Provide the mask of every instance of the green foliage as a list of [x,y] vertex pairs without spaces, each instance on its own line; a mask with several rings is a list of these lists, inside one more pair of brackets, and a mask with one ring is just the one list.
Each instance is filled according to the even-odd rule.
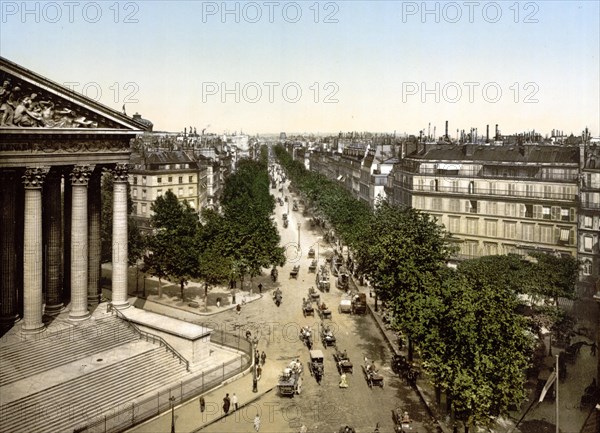
[[570,255],[556,256],[551,254],[541,253],[532,253],[530,254],[537,262],[534,273],[539,277],[539,284],[534,293],[554,300],[555,303],[558,307],[558,298],[562,297],[570,299],[575,299],[575,292],[578,278],[579,266],[577,259]]
[[187,202],[179,202],[176,196],[169,189],[165,195],[157,198],[151,207],[153,214],[151,218],[153,233],[148,240],[149,252],[145,260],[148,272],[154,276],[166,278],[179,283],[181,290],[181,298],[184,299],[184,287],[190,279],[197,277],[200,273],[200,266],[197,241],[200,228],[197,215]]

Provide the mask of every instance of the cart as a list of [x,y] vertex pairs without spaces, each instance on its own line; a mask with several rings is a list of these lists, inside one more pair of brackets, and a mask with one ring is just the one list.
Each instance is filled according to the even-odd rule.
[[315,272],[317,267],[317,260],[315,259],[316,260],[312,260],[311,264],[309,266],[309,272]]
[[290,272],[290,278],[295,278],[297,279],[300,267],[299,265],[295,265]]

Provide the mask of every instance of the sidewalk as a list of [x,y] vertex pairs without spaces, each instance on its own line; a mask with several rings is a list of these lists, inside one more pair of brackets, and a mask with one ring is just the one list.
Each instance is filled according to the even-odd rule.
[[[234,392],[238,398],[240,408],[247,405],[251,405],[256,400],[271,391],[276,387],[280,370],[275,362],[268,360],[262,368],[262,376],[258,383],[258,393],[252,392],[253,380],[252,369],[247,370],[242,376],[235,377],[203,395],[206,406],[205,412],[201,412],[199,406],[199,396],[175,407],[174,413],[175,417],[175,428],[178,433],[187,432],[196,432],[209,425],[217,422],[224,417],[222,406],[224,397],[228,392],[230,399]],[[126,431],[128,432],[147,433],[158,433],[163,432],[167,433],[171,431],[171,413],[169,411]],[[233,404],[227,416],[233,416]],[[247,420],[240,420],[240,422],[247,422]],[[247,424],[251,426],[251,421]]]

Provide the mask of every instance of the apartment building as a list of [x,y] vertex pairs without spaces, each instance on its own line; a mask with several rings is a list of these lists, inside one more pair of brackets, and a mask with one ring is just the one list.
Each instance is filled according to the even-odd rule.
[[154,201],[169,190],[175,194],[180,201],[185,201],[194,209],[199,210],[202,206],[200,199],[202,189],[199,184],[201,170],[198,163],[182,151],[157,150],[144,152],[143,154],[133,155],[131,161],[133,168],[129,173],[129,179],[131,195],[133,202],[133,215],[142,230],[150,229],[151,206]]
[[412,152],[403,151],[404,156],[396,165],[387,183],[392,202],[423,210],[435,216],[453,236],[460,248],[458,259],[476,258],[481,256],[512,253],[523,254],[533,251],[541,251],[577,256],[577,226],[579,151],[577,146],[527,145],[503,146],[420,143]]
[[580,146],[580,196],[578,212],[578,253],[581,263],[580,284],[588,295],[593,295],[596,291],[596,284],[600,277],[600,149],[600,143],[592,144],[588,141]]

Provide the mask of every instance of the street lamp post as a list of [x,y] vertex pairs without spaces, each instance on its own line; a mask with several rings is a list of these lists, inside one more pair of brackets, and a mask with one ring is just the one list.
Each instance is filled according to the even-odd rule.
[[297,224],[298,234],[298,249],[300,246],[300,232],[301,224],[299,223]]
[[175,397],[173,396],[172,395],[169,399],[171,406],[172,421],[171,424],[171,433],[175,433],[175,429],[174,412],[174,405]]
[[253,361],[253,385],[252,392],[256,393],[258,392],[257,383],[257,369],[258,357],[255,355],[257,354],[256,350],[258,342],[258,338],[254,337],[252,341],[252,347],[253,355],[252,353]]

